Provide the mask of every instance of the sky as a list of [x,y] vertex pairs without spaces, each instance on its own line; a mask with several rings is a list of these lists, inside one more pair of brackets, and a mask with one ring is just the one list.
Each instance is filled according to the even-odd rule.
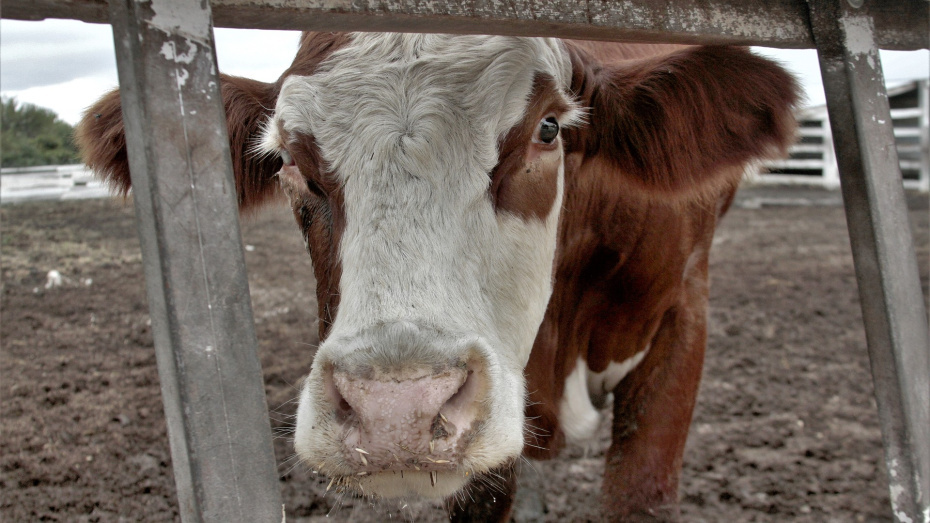
[[[65,122],[76,124],[85,109],[104,93],[118,85],[112,36],[109,26],[68,20],[49,20],[38,22],[5,20],[0,20],[0,94],[4,99],[14,97],[20,102],[33,104],[54,110]],[[219,67],[222,72],[264,81],[274,81],[289,64],[296,50],[299,33],[290,31],[275,31],[215,29],[215,37]],[[806,91],[809,105],[823,105],[824,97],[816,54],[814,50],[786,50],[755,48],[759,52],[778,61],[799,77]],[[888,85],[896,85],[913,79],[930,77],[930,52],[923,50],[908,52],[883,51],[881,57]]]

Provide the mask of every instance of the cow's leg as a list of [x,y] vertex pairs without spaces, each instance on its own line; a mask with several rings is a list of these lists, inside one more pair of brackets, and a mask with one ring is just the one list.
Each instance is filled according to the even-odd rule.
[[707,279],[706,254],[686,281],[681,301],[666,313],[645,359],[638,368],[619,384],[614,391],[613,441],[608,451],[603,488],[606,512],[611,520],[634,521],[675,521],[679,519],[678,486],[682,458],[700,380],[706,341]]
[[455,523],[478,522],[504,522],[509,521],[517,488],[517,473],[513,465],[506,465],[500,468],[493,470],[485,476],[473,481],[466,487],[467,491],[457,494],[455,499],[450,500],[450,520]]

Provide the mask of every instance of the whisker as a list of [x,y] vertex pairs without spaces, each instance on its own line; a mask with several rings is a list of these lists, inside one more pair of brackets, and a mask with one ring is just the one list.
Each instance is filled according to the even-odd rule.
[[287,469],[284,473],[280,474],[280,477],[283,478],[289,475],[300,466],[302,465],[302,461],[298,460],[294,463],[294,464]]

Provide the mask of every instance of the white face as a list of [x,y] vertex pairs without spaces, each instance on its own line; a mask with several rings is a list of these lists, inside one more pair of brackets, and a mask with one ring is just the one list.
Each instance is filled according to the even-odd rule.
[[[551,137],[551,121],[564,126],[574,123],[578,114],[566,93],[571,74],[568,58],[558,42],[541,39],[437,35],[361,34],[336,52],[311,76],[290,76],[284,83],[262,147],[290,159],[311,138],[323,165],[316,166],[333,194],[324,197],[330,216],[340,215],[338,241],[330,259],[314,259],[314,264],[338,265],[338,309],[300,398],[295,437],[296,452],[314,469],[341,479],[340,484],[385,497],[416,495],[435,498],[453,494],[472,477],[516,458],[523,448],[524,369],[552,289],[552,270],[563,185],[563,154],[560,136]],[[301,178],[312,178],[297,157],[295,166],[281,170],[282,182],[296,212],[310,199]],[[512,161],[504,163],[505,144],[515,144]],[[419,423],[435,434],[424,437],[414,434]],[[440,418],[454,435],[436,428]],[[314,237],[305,230],[312,253]],[[428,410],[430,420],[416,421]],[[417,458],[397,457],[405,451]],[[497,185],[494,177],[508,177]]]

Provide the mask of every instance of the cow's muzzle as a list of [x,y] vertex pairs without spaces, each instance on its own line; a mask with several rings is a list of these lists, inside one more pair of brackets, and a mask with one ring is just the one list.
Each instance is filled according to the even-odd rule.
[[343,369],[336,365],[328,366],[323,373],[324,398],[337,423],[342,427],[341,451],[344,463],[360,475],[382,472],[450,471],[462,468],[464,457],[482,416],[481,400],[487,389],[483,366],[475,361],[459,360],[445,365],[419,366],[391,369],[367,367]]
[[298,456],[314,470],[332,478],[335,485],[367,496],[443,498],[454,494],[477,476],[513,461],[522,452],[524,385],[521,368],[503,365],[499,353],[483,336],[452,334],[407,322],[394,322],[344,335],[332,334],[320,348],[314,359],[314,366],[302,390],[297,415],[294,443]]

